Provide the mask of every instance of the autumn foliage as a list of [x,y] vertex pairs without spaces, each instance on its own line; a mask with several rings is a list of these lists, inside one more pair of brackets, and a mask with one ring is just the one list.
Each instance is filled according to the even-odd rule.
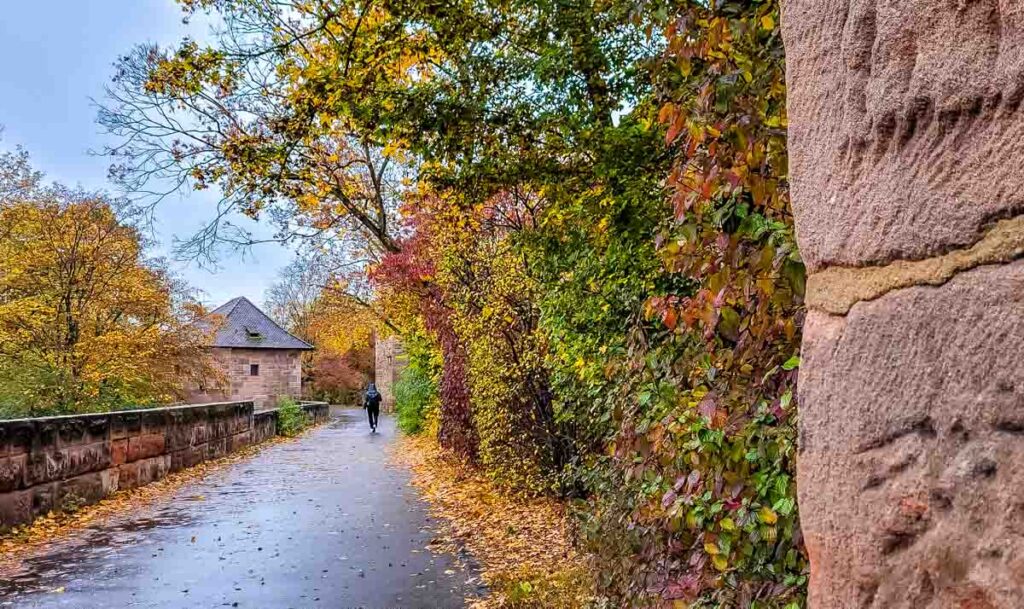
[[[187,11],[214,10],[228,32],[207,49],[188,41],[175,50],[141,49],[121,63],[115,104],[103,117],[113,132],[128,136],[116,152],[126,180],[144,180],[159,158],[161,170],[201,189],[213,183],[231,188],[230,202],[253,216],[269,214],[318,247],[329,241],[368,272],[380,317],[403,334],[420,369],[436,376],[439,443],[510,495],[559,497],[572,506],[578,541],[594,564],[599,595],[608,606],[801,607],[808,567],[799,529],[794,482],[796,399],[804,271],[793,237],[787,178],[784,66],[777,1],[657,2],[391,2],[185,1]],[[181,122],[165,120],[166,112],[182,112],[216,135],[176,148]]]
[[[120,213],[114,203],[100,195],[69,190],[59,186],[43,187],[34,179],[0,199],[0,389],[0,413],[10,416],[98,411],[171,402],[181,398],[188,383],[215,383],[219,379],[204,350],[209,329],[197,323],[204,312],[158,262],[147,257],[141,234]],[[17,156],[4,158],[9,169]]]
[[374,365],[373,344],[375,330],[382,324],[372,304],[363,302],[346,292],[344,278],[335,273],[322,257],[315,259],[299,257],[281,271],[277,280],[267,292],[266,303],[272,316],[283,324],[293,334],[318,347],[315,351],[304,353],[302,361],[304,392],[309,397],[337,403],[358,403],[361,392],[372,377]]

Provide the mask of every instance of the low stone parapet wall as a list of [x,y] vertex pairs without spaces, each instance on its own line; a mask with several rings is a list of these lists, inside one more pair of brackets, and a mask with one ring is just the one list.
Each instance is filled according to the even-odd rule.
[[326,402],[320,402],[304,401],[299,403],[305,412],[310,418],[311,424],[316,425],[324,423],[329,419],[330,411],[330,405]]
[[[226,455],[251,444],[264,441],[276,434],[276,411],[254,412],[253,402],[226,402],[131,411],[0,421],[0,530],[24,523],[53,509],[93,503],[114,492],[147,484],[175,471]],[[329,408],[326,403],[302,403],[314,424],[326,421]]]

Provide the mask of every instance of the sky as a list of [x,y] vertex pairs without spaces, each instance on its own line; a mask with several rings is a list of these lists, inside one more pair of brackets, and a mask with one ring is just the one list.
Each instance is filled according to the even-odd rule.
[[[109,159],[89,154],[91,150],[100,150],[108,140],[96,122],[96,102],[103,98],[103,88],[113,74],[113,63],[137,44],[153,42],[171,46],[187,35],[202,41],[207,27],[199,21],[183,24],[180,7],[172,0],[19,0],[5,4],[0,24],[0,57],[4,58],[0,76],[0,150],[10,150],[19,145],[28,150],[35,168],[44,172],[47,180],[90,189],[113,189],[106,179]],[[238,295],[262,303],[265,291],[273,283],[279,270],[291,260],[292,253],[278,244],[257,245],[247,256],[229,252],[220,257],[217,269],[207,270],[194,262],[172,261],[170,266],[201,292],[200,300],[214,307]],[[192,193],[184,197],[174,197],[164,201],[155,211],[155,255],[169,256],[174,238],[186,239],[213,216],[214,198],[208,193]]]

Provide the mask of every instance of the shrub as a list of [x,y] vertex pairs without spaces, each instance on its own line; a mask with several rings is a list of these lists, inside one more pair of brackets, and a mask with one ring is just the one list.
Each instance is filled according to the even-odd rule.
[[277,433],[282,436],[293,437],[309,426],[310,422],[309,416],[305,413],[300,405],[293,399],[289,397],[279,399],[277,411]]
[[437,398],[436,385],[428,373],[418,366],[411,365],[402,370],[399,377],[394,386],[397,426],[404,434],[415,435],[423,431],[427,415]]

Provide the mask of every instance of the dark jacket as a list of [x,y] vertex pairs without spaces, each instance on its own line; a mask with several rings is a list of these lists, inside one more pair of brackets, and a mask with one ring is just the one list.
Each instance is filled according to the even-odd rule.
[[369,386],[364,399],[364,408],[379,408],[382,397],[372,382]]

